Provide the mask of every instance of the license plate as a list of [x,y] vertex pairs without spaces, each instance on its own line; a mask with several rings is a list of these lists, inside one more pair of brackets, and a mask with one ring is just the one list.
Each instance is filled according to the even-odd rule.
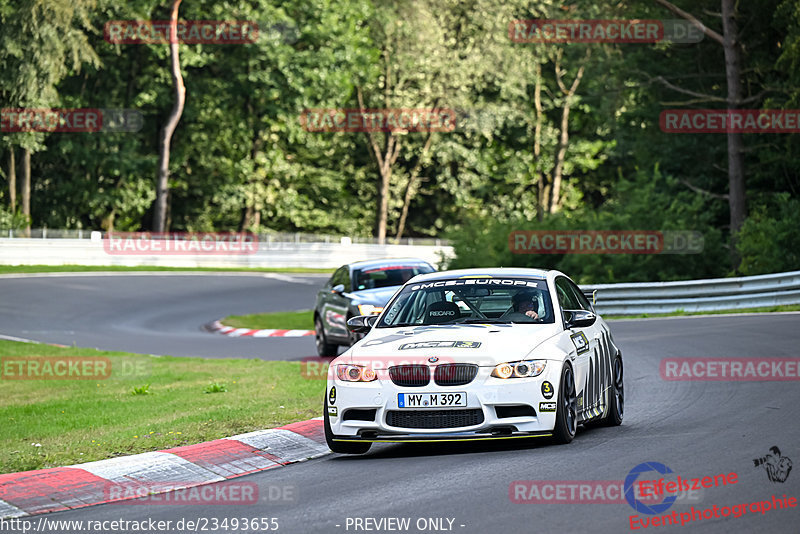
[[422,408],[445,407],[467,407],[467,397],[465,392],[455,392],[451,393],[398,393],[398,408]]

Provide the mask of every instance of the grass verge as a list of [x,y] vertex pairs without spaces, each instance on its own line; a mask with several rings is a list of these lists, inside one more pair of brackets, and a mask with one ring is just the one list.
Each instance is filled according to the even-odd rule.
[[674,312],[659,314],[620,315],[602,316],[608,320],[625,319],[648,318],[686,316],[711,315],[745,313],[765,313],[795,311],[800,311],[800,305],[781,305],[779,306],[741,309],[695,312],[686,312],[681,310]]
[[[237,359],[212,359],[163,357],[23,343],[0,340],[2,402],[0,408],[0,473],[5,473],[67,465],[197,443],[255,430],[274,427],[320,415],[325,382],[302,377],[301,363]],[[109,358],[111,375],[104,379],[14,379],[11,375],[18,374],[21,357],[66,357]]]
[[263,272],[286,273],[330,273],[333,269],[325,268],[305,268],[301,267],[283,268],[226,268],[204,267],[173,267],[151,266],[94,266],[72,265],[0,265],[0,274],[31,273],[64,272],[106,272],[149,271],[191,271],[222,272]]
[[313,315],[313,310],[303,310],[305,311],[285,312],[278,312],[233,316],[229,316],[221,320],[221,324],[237,328],[262,329],[293,329],[314,330]]

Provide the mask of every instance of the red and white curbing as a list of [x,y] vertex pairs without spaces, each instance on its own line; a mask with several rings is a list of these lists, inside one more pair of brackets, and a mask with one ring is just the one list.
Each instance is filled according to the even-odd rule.
[[199,444],[70,466],[0,475],[0,520],[84,507],[114,501],[126,500],[134,497],[109,498],[109,487],[118,484],[138,484],[150,488],[168,484],[170,491],[193,487],[221,481],[326,455],[330,452],[325,442],[322,418],[316,418],[277,428],[252,432]]
[[301,337],[314,335],[314,330],[305,330],[293,329],[289,330],[275,329],[255,329],[237,328],[224,325],[219,321],[214,321],[206,326],[206,330],[233,337],[255,337],[259,338],[266,337]]

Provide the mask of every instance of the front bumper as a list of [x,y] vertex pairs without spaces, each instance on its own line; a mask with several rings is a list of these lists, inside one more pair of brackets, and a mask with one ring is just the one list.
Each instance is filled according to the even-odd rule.
[[[456,386],[439,386],[432,381],[424,387],[405,387],[396,385],[385,375],[372,382],[345,382],[335,377],[328,380],[326,392],[328,396],[328,416],[334,441],[369,442],[424,442],[526,438],[551,436],[555,425],[556,413],[555,408],[561,369],[560,362],[550,361],[542,375],[530,378],[501,379],[490,376],[494,367],[480,367],[477,376],[469,384]],[[466,394],[466,407],[399,408],[398,393],[449,393],[462,392]],[[335,386],[335,397],[332,403],[330,392]],[[424,429],[415,421],[424,420]],[[443,427],[436,427],[436,421],[442,421]],[[545,381],[550,385],[543,388]]]

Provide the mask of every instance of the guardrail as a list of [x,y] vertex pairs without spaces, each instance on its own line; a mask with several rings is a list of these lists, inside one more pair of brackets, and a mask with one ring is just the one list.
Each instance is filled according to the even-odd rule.
[[614,315],[664,313],[679,311],[692,312],[727,310],[794,304],[800,304],[800,271],[746,277],[651,283],[630,283],[582,285],[581,290],[591,299],[592,295],[596,290],[596,300],[595,307],[601,315]]
[[293,267],[334,269],[344,264],[360,260],[415,257],[425,260],[437,266],[443,257],[453,256],[453,248],[444,244],[434,245],[410,245],[359,243],[353,242],[348,238],[339,238],[330,242],[304,242],[270,235],[254,243],[255,252],[249,253],[211,253],[207,254],[169,253],[157,253],[147,254],[137,251],[129,254],[109,252],[98,231],[93,238],[0,238],[0,265],[57,265],[122,266],[205,267],[228,268],[233,267],[272,268]]
[[[292,232],[262,231],[264,232],[251,234],[256,239],[262,242],[303,243],[381,244],[377,238],[368,236],[346,236],[327,234]],[[99,235],[104,238],[109,234],[104,231],[77,229],[34,228],[29,230],[11,229],[0,230],[0,238],[60,239],[91,239],[93,235]],[[443,239],[428,237],[404,237],[398,240],[388,236],[384,243],[395,245],[448,246],[449,242]],[[125,232],[118,232],[119,235]]]

